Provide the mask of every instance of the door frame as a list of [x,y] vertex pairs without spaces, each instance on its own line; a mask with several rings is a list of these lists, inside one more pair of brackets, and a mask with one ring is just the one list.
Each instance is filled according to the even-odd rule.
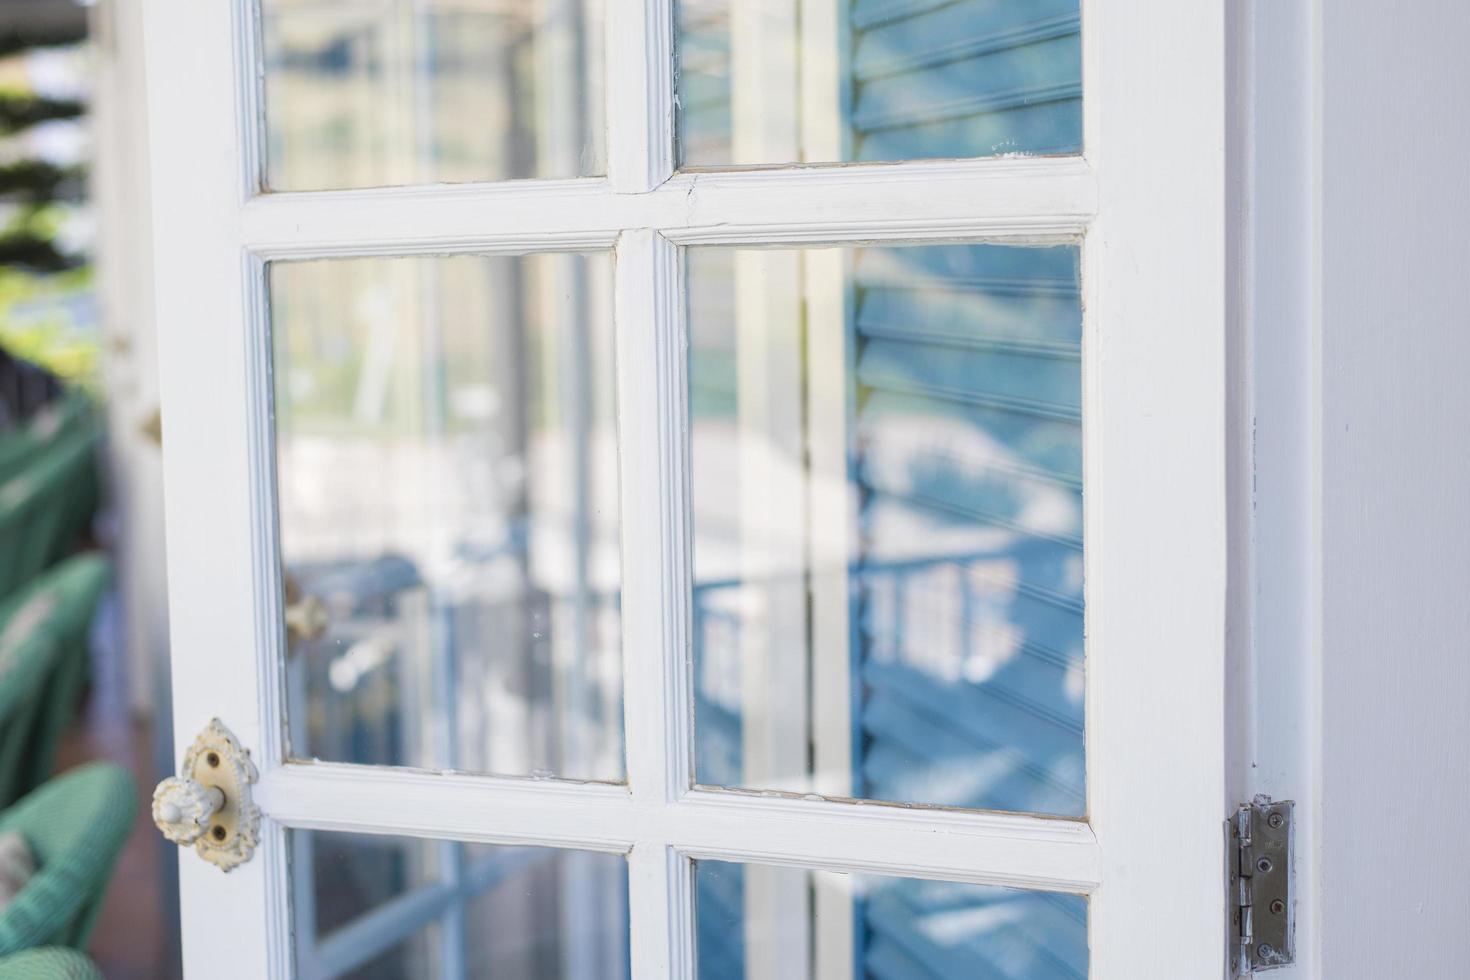
[[[1226,13],[1217,0],[1083,0],[1085,153],[1069,157],[674,173],[671,0],[608,0],[608,177],[263,195],[254,19],[247,1],[145,0],[176,743],[179,754],[214,715],[232,727],[261,769],[262,843],[254,859],[227,876],[187,854],[181,862],[183,959],[189,975],[290,976],[287,826],[581,848],[628,854],[633,976],[693,976],[691,857],[941,878],[1088,894],[1093,978],[1208,976],[1224,973],[1225,657],[1226,567]],[[1083,241],[1088,820],[848,804],[693,790],[687,667],[690,583],[680,246],[951,240]],[[265,264],[279,258],[614,249],[623,548],[623,632],[627,785],[575,784],[286,761],[279,567],[276,551]]]

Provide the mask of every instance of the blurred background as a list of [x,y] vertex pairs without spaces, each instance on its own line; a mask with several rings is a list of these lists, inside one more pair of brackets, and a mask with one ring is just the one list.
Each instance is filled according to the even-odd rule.
[[[135,3],[86,6],[65,0],[7,0],[0,4],[0,604],[6,639],[0,666],[0,805],[7,805],[0,827],[24,830],[29,820],[56,827],[58,805],[87,817],[89,844],[61,836],[50,844],[57,858],[87,852],[88,880],[71,895],[75,908],[40,910],[62,924],[48,934],[19,936],[12,915],[0,920],[0,953],[34,942],[87,946],[108,978],[165,978],[178,975],[174,848],[163,846],[146,814],[147,793],[163,772],[172,772],[156,359],[150,305],[152,279],[140,36]],[[43,785],[56,799],[30,816],[15,813],[35,801]],[[42,872],[52,854],[36,854]]]

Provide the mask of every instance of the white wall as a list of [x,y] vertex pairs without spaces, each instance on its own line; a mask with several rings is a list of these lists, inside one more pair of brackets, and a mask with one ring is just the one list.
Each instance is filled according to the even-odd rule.
[[94,86],[91,113],[96,149],[92,190],[99,214],[98,281],[106,340],[105,361],[108,415],[109,489],[115,510],[117,583],[122,605],[131,705],[138,714],[159,714],[166,727],[168,714],[166,571],[163,544],[163,509],[160,445],[146,431],[159,407],[156,330],[153,322],[151,212],[149,206],[148,147],[140,14],[138,0],[109,0],[92,7]]
[[1244,801],[1259,793],[1297,801],[1297,964],[1272,974],[1280,980],[1317,980],[1323,975],[1317,953],[1320,869],[1316,853],[1320,678],[1315,630],[1316,614],[1313,421],[1316,401],[1312,323],[1315,200],[1313,194],[1314,37],[1310,3],[1257,0],[1241,5],[1237,44],[1242,116],[1236,150],[1242,204],[1237,210],[1242,245],[1238,257],[1243,411],[1232,414],[1245,447],[1237,450],[1245,462],[1234,469],[1236,527],[1248,530],[1248,556],[1234,565],[1232,658],[1237,731],[1231,770],[1240,787],[1234,798]]
[[[168,663],[167,591],[163,531],[163,486],[160,447],[145,431],[159,405],[156,330],[153,317],[153,282],[150,187],[141,10],[139,0],[101,0],[90,8],[95,84],[90,110],[95,142],[92,191],[98,214],[97,278],[106,340],[104,363],[108,420],[108,481],[116,533],[113,547],[131,708],[136,715],[152,718],[153,768],[159,779],[175,771]],[[159,870],[164,889],[162,920],[177,933],[177,847],[159,850]],[[168,948],[179,949],[175,934]]]
[[1349,4],[1319,1],[1318,196],[1320,293],[1315,327],[1320,385],[1318,510],[1320,555],[1320,976],[1334,980],[1387,977],[1456,978],[1470,975],[1470,835],[1463,830],[1470,783],[1470,470],[1470,98],[1470,5],[1458,0],[1358,0]]
[[1270,975],[1285,980],[1470,977],[1470,839],[1457,828],[1470,792],[1470,712],[1462,707],[1470,681],[1470,436],[1463,434],[1470,413],[1470,146],[1470,6],[1449,0],[1407,3],[1250,0],[1234,10],[1240,114],[1234,134],[1237,311],[1236,457],[1232,519],[1250,537],[1247,552],[1232,562],[1233,795],[1265,794],[1298,800],[1298,964]]

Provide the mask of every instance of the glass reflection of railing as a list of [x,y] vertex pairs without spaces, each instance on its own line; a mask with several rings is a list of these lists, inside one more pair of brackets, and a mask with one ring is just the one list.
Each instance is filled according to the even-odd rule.
[[[852,797],[1074,815],[1084,812],[1081,592],[1065,595],[1025,582],[1020,563],[986,552],[855,563],[846,568],[849,643],[838,651],[807,650],[807,657],[843,656],[851,690]],[[875,879],[871,887],[849,884],[853,927],[852,976],[971,976],[993,970],[1023,980],[1080,980],[1087,972],[1086,901],[1079,897],[905,879]],[[783,578],[699,581],[693,589],[691,633],[694,668],[696,781],[703,785],[742,786],[746,692],[740,678],[749,656],[792,657],[790,644],[743,649],[753,629],[760,644],[759,591],[796,589],[811,595],[804,575]],[[736,980],[748,975],[747,942],[773,927],[747,891],[747,866],[700,861],[696,877],[698,976]]]
[[[378,870],[379,881],[357,883],[371,890],[385,890],[397,894],[321,936],[315,906],[321,884],[312,877],[320,872],[312,833],[297,832],[293,836],[293,867],[297,922],[296,974],[304,980],[327,980],[352,973],[364,965],[384,957],[394,964],[378,963],[378,974],[414,973],[408,962],[416,957],[407,948],[392,952],[413,935],[437,923],[439,929],[434,950],[413,951],[439,966],[427,974],[456,980],[465,976],[463,942],[465,907],[486,892],[531,876],[536,868],[545,866],[556,852],[538,848],[498,850],[472,860],[463,855],[463,846],[450,841],[425,845],[434,848],[445,865],[441,880],[413,889],[401,869]],[[358,861],[352,877],[372,872],[371,863]],[[452,945],[447,935],[456,934]]]
[[317,597],[327,609],[327,628],[320,636],[288,642],[287,695],[292,755],[334,761],[402,765],[406,754],[401,696],[395,690],[405,670],[395,660],[406,638],[425,626],[428,604],[427,590],[416,567],[409,560],[388,554],[369,561],[342,561],[300,566],[291,571],[302,593]]
[[[1080,591],[1066,595],[1023,582],[1013,566],[989,552],[856,563],[847,569],[849,633],[846,670],[851,682],[852,797],[1080,816],[1084,808],[1083,763],[1082,602]],[[742,699],[743,632],[752,625],[748,590],[805,589],[807,584],[797,575],[787,580],[722,579],[698,582],[693,589],[692,634],[696,711],[696,782],[707,785],[741,785]],[[790,647],[761,650],[765,657],[790,656]],[[831,656],[827,651],[808,651],[808,657]]]
[[[851,685],[853,744],[851,795],[863,798],[1078,815],[1083,809],[1081,595],[1064,595],[1025,583],[993,554],[979,553],[857,563],[847,568],[849,643],[839,654]],[[326,636],[298,646],[289,660],[293,752],[332,761],[417,766],[469,768],[485,744],[429,745],[426,740],[464,741],[463,726],[444,728],[463,666],[449,662],[468,637],[429,643],[434,617],[465,620],[457,631],[490,630],[512,618],[545,624],[556,598],[541,591],[436,608],[411,562],[389,556],[368,563],[321,568],[303,576],[333,610]],[[691,604],[691,644],[695,671],[697,782],[710,785],[741,785],[742,673],[746,632],[754,624],[751,597],[760,591],[808,589],[802,575],[783,579],[724,579],[695,582]],[[548,694],[549,679],[530,677],[520,695],[526,712]],[[569,727],[597,725],[582,702],[563,706]],[[493,743],[497,722],[490,704],[472,742]],[[617,608],[620,594],[598,592],[583,598],[593,606]],[[550,669],[530,646],[517,654],[527,670]],[[414,645],[451,656],[403,656]],[[490,642],[512,642],[503,629]],[[804,651],[809,658],[833,655],[826,651]],[[772,648],[760,656],[790,655]]]
[[[373,559],[298,565],[290,569],[302,592],[316,596],[329,612],[321,635],[288,641],[287,679],[293,755],[347,763],[494,770],[479,753],[495,741],[496,724],[504,724],[512,742],[527,738],[525,715],[546,714],[552,688],[544,675],[553,668],[533,639],[552,621],[545,611],[559,599],[540,589],[486,587],[483,577],[468,576],[479,584],[459,590],[427,582],[413,561],[386,554]],[[467,977],[558,970],[572,962],[595,965],[578,973],[599,980],[626,980],[626,876],[621,857],[567,851],[297,831],[292,834],[292,877],[296,922],[296,973],[309,979],[429,977],[462,980]],[[497,684],[480,685],[492,648],[510,670],[539,669],[519,708],[479,697]],[[513,620],[521,625],[515,633],[495,627]],[[475,564],[481,572],[498,554]],[[557,740],[543,723],[546,741]]]
[[288,637],[288,700],[292,756],[333,762],[459,770],[510,776],[565,776],[569,778],[616,778],[621,772],[620,677],[605,668],[616,653],[617,594],[558,593],[527,583],[519,563],[508,569],[502,554],[469,562],[437,582],[426,582],[413,562],[391,555],[369,560],[293,566],[302,591],[315,597],[326,610],[327,627],[317,637]]
[[[846,569],[850,644],[841,651],[852,689],[852,796],[1073,814],[1081,810],[1081,595],[1059,595],[1025,583],[991,552],[854,563]],[[307,570],[302,578],[333,610],[326,636],[298,647],[289,658],[293,723],[310,725],[310,734],[293,732],[293,743],[334,761],[413,764],[404,744],[426,719],[403,716],[403,644],[428,629],[434,613],[427,588],[412,563],[392,557]],[[695,583],[690,602],[696,721],[696,779],[703,784],[742,786],[743,658],[758,590],[810,589],[805,575],[784,578],[707,580]],[[435,922],[434,957],[452,957],[443,922],[457,923],[476,896],[535,867],[544,854],[470,856],[461,844],[439,843],[429,883],[397,882],[391,898],[298,950],[318,978],[337,976],[366,961],[353,954],[364,934],[405,937]],[[736,874],[723,896],[700,887],[700,902],[730,905],[729,916],[743,916],[742,876]],[[297,896],[313,887],[311,846],[303,839],[296,849]],[[857,896],[854,907],[860,944],[877,943],[866,900]],[[618,592],[585,597],[596,606],[619,603]],[[461,976],[447,967],[435,976]],[[526,596],[513,603],[523,614]]]
[[294,974],[306,980],[406,980],[411,977],[462,980],[472,977],[531,976],[583,977],[587,980],[627,980],[627,867],[622,855],[529,846],[511,846],[298,830],[291,832],[295,958]]

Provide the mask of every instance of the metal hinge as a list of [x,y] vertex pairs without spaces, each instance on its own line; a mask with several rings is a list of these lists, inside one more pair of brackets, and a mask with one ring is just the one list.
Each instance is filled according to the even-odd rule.
[[1235,940],[1230,953],[1230,976],[1238,977],[1294,962],[1294,911],[1292,897],[1292,837],[1294,802],[1290,801],[1275,802],[1262,794],[1251,803],[1241,805],[1229,823],[1231,933]]

